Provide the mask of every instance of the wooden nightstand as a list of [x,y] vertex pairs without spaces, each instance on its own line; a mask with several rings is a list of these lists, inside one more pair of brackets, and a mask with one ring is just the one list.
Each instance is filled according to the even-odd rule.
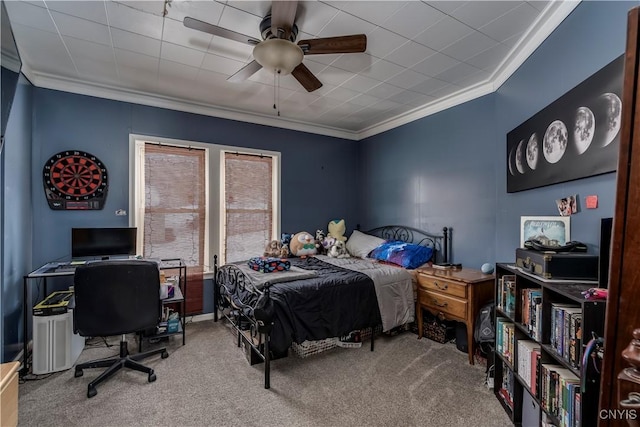
[[465,323],[467,328],[468,354],[470,364],[474,364],[474,330],[477,313],[483,305],[492,300],[495,279],[493,275],[484,274],[480,271],[466,268],[445,270],[433,268],[422,268],[417,270],[418,292],[416,310],[419,340],[423,335],[423,329],[422,308],[426,309],[434,315],[444,320],[453,320]]

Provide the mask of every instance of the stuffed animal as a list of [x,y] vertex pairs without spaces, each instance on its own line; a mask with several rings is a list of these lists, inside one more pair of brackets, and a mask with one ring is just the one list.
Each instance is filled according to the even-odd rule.
[[328,236],[323,239],[322,244],[323,250],[326,255],[333,244],[337,241],[336,240],[334,237],[330,237]]
[[317,254],[317,249],[315,245],[315,241],[313,236],[309,233],[304,231],[295,234],[292,238],[289,247],[290,253],[295,256],[302,257],[313,255]]
[[335,242],[330,248],[328,252],[328,256],[330,257],[337,258],[349,258],[350,256],[346,248],[346,246],[345,242],[340,240],[336,240]]
[[326,254],[328,249],[323,246],[323,242],[326,237],[326,236],[323,230],[317,229],[319,230],[316,230],[315,240],[315,244],[317,249],[317,253],[320,254]]
[[292,237],[293,237],[293,234],[287,233],[282,233],[281,236],[281,240],[282,246],[286,248],[288,254],[290,253],[290,249],[289,245]]
[[344,218],[340,220],[334,220],[328,223],[328,228],[329,231],[327,235],[341,241],[345,241],[348,239],[344,236],[346,229]]
[[263,256],[266,257],[271,257],[276,258],[281,257],[282,251],[282,243],[278,240],[272,240],[266,245]]

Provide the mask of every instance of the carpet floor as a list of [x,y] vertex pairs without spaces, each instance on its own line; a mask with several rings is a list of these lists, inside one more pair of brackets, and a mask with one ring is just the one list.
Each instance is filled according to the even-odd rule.
[[[87,385],[102,369],[85,369],[83,377],[75,378],[73,369],[49,375],[42,379],[25,381],[19,385],[19,426],[330,426],[478,426],[487,427],[512,425],[491,391],[484,386],[485,367],[468,365],[467,355],[457,350],[454,344],[440,344],[427,339],[418,340],[416,335],[406,332],[396,336],[376,338],[375,352],[371,352],[368,343],[357,349],[338,348],[303,359],[293,355],[272,362],[271,389],[263,389],[263,364],[249,365],[242,350],[236,346],[228,327],[220,322],[205,321],[187,324],[186,346],[176,335],[166,343],[170,356],[166,359],[155,356],[142,362],[155,370],[157,381],[148,384],[146,374],[123,369],[97,388],[98,394],[89,400],[86,396]],[[78,362],[117,355],[117,338],[113,337],[108,348],[101,340],[93,339],[80,356]],[[133,340],[128,347],[137,350],[137,345]]]

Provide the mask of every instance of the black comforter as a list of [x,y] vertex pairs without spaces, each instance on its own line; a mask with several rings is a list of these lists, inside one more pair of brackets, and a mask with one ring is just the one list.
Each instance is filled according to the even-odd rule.
[[[373,281],[365,274],[331,265],[313,257],[289,259],[291,265],[310,270],[314,270],[318,273],[316,277],[274,284],[269,287],[268,311],[272,313],[274,325],[271,335],[271,347],[276,352],[283,352],[294,342],[301,343],[306,340],[317,340],[344,335],[352,331],[381,324],[381,318]],[[254,296],[245,294],[236,296],[248,303],[250,298],[255,300],[251,304],[266,305],[264,300],[258,303]]]

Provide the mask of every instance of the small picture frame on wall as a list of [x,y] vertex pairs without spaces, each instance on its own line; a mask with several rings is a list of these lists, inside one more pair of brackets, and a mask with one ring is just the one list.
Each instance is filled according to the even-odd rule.
[[524,241],[531,240],[537,240],[545,246],[561,246],[570,241],[570,216],[521,216],[520,247],[525,248]]

